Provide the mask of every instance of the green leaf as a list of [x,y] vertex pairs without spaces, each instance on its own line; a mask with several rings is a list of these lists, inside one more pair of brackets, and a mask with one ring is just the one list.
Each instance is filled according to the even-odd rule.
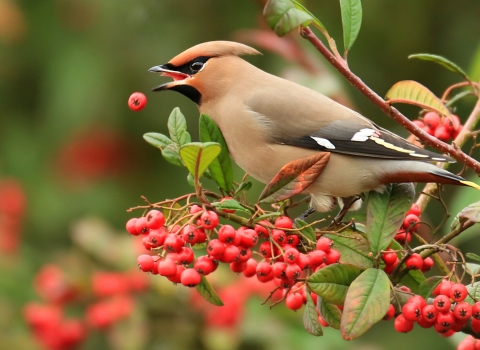
[[330,303],[327,303],[322,297],[318,297],[317,303],[319,312],[323,319],[328,323],[330,327],[339,330],[341,321],[342,313],[338,307]]
[[234,196],[236,196],[242,191],[247,191],[252,187],[252,183],[251,181],[241,182],[240,184],[236,190],[234,194]]
[[303,191],[319,177],[329,160],[330,156],[330,152],[318,152],[311,156],[302,158],[291,162],[282,167],[282,168],[263,190],[258,201],[270,203],[281,201],[289,198]]
[[480,282],[475,282],[473,285],[471,284],[466,285],[466,286],[468,293],[467,297],[466,297],[465,301],[472,305],[476,302],[480,300]]
[[224,304],[218,295],[205,277],[206,276],[202,276],[200,284],[195,287],[196,289],[203,298],[207,301],[214,305],[219,306],[223,306]]
[[478,254],[470,253],[466,253],[466,257],[470,259],[471,260],[475,261],[480,262],[480,256],[476,255]]
[[457,227],[461,223],[466,221],[469,220],[475,223],[479,223],[480,221],[480,202],[476,202],[469,205],[459,212],[456,216],[452,222],[451,227],[453,229]]
[[209,167],[209,170],[214,180],[220,188],[227,192],[233,191],[233,174],[232,163],[229,154],[227,145],[220,130],[214,121],[207,115],[201,113],[199,123],[200,141],[205,142],[216,142],[220,144],[222,148],[220,153],[216,159],[212,161]]
[[373,267],[374,263],[374,259],[370,255],[370,246],[368,240],[361,233],[348,229],[343,231],[342,231],[340,235],[336,234],[325,234],[324,236],[330,239],[334,242],[333,248],[339,251],[341,255],[340,260],[343,263],[347,263],[355,265],[363,269]]
[[234,199],[226,199],[221,202],[213,202],[212,205],[218,209],[222,210],[226,209],[227,210],[232,210],[244,212],[252,216],[252,212],[248,209],[242,206],[239,202]]
[[190,173],[188,173],[187,178],[187,180],[188,184],[192,186],[193,187],[195,187],[194,179],[192,174]]
[[287,34],[293,30],[301,26],[302,28],[307,26],[314,21],[314,19],[311,14],[296,6],[294,2],[290,0],[269,0],[264,9],[263,14],[268,25],[277,35],[281,37]]
[[174,165],[181,166],[183,167],[184,165],[180,156],[178,148],[176,144],[172,143],[165,148],[161,150],[162,156],[169,162]]
[[362,9],[361,0],[340,0],[341,13],[342,19],[343,30],[344,38],[344,44],[345,50],[350,50],[357,37],[360,30],[362,19]]
[[277,217],[282,215],[282,213],[280,212],[270,212],[259,216],[254,219],[254,223],[274,217],[276,218]]
[[371,268],[364,271],[351,285],[346,296],[344,308],[341,321],[341,327],[342,335],[345,340],[351,340],[356,338],[364,333],[385,316],[390,304],[390,285],[388,277],[384,271],[375,268]]
[[423,60],[430,61],[434,62],[444,67],[453,72],[457,73],[461,75],[466,79],[468,80],[469,79],[467,75],[459,66],[454,63],[443,57],[438,55],[428,54],[413,54],[408,56],[409,59],[415,58]]
[[303,316],[303,323],[304,327],[307,331],[309,333],[315,336],[322,336],[323,332],[320,324],[318,318],[316,309],[311,296],[308,290],[305,294],[307,300]]
[[218,155],[220,153],[221,147],[218,143],[210,142],[201,143],[195,142],[184,145],[180,150],[180,155],[190,173],[196,178],[199,179],[207,168],[211,163]]
[[405,214],[410,208],[414,198],[415,191],[412,183],[400,183],[387,185],[382,193],[374,191],[369,192],[367,203],[367,225],[368,238],[373,256],[377,255],[379,251],[384,250],[388,247],[404,220]]
[[467,90],[465,91],[460,92],[452,97],[446,102],[446,106],[449,107],[453,105],[464,97],[472,95],[472,92]]
[[187,130],[187,126],[185,118],[178,107],[175,107],[172,111],[168,119],[168,124],[167,124],[169,131],[172,142],[179,144],[181,146],[191,142],[191,137]]
[[159,133],[155,133],[151,132],[152,133],[147,133],[143,135],[143,137],[147,142],[155,147],[162,149],[166,148],[166,147],[174,142],[171,139],[164,135]]
[[451,113],[438,97],[437,97],[427,88],[418,82],[410,80],[406,80],[398,82],[392,86],[386,95],[386,99],[391,103],[401,103],[412,104],[428,110],[436,112],[445,116],[451,117]]
[[308,223],[302,220],[297,218],[295,221],[295,224],[302,236],[313,242],[316,242],[316,236],[315,232],[311,226],[306,227]]
[[434,276],[425,280],[420,284],[419,288],[419,292],[418,294],[424,298],[426,300],[431,296],[433,291],[437,286],[443,279],[443,276]]
[[355,265],[345,264],[332,264],[319,270],[307,278],[307,285],[314,293],[322,297],[327,302],[337,305],[343,305],[350,285],[363,271]]

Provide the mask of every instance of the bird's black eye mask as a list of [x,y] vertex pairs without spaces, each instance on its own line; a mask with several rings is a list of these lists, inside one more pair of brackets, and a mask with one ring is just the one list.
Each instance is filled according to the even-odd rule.
[[164,64],[163,67],[169,70],[177,72],[183,73],[190,76],[195,74],[201,71],[205,66],[205,63],[212,57],[200,56],[180,66],[176,66],[170,63]]

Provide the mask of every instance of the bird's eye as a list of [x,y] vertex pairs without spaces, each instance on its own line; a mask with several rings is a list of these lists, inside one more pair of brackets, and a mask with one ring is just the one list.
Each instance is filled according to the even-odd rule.
[[199,61],[191,63],[190,68],[192,72],[192,73],[196,73],[200,71],[203,68],[204,64],[203,62],[197,62]]

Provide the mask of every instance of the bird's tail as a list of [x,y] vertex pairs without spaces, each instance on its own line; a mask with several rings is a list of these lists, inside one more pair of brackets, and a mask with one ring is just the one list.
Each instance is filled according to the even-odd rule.
[[480,190],[480,185],[477,184],[471,181],[469,181],[460,176],[454,174],[442,169],[438,168],[438,171],[434,171],[433,174],[434,175],[439,177],[439,181],[436,182],[443,183],[461,185],[471,187]]

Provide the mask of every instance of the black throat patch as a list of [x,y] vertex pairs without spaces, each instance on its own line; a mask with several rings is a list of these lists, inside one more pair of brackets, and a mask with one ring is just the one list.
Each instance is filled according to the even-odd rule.
[[178,92],[189,98],[199,106],[201,105],[201,100],[202,96],[200,92],[192,86],[188,85],[178,84],[180,85],[175,85],[169,89]]

